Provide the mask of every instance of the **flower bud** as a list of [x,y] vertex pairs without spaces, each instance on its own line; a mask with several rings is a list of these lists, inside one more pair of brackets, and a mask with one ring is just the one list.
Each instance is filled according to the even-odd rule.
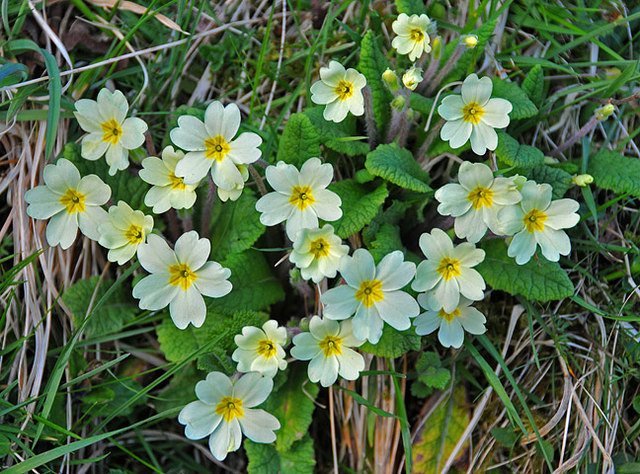
[[548,156],[544,156],[544,164],[552,165],[558,163],[559,161],[559,160],[553,157]]
[[468,34],[470,35],[465,35],[461,36],[460,40],[466,47],[470,49],[475,48],[478,43],[478,36],[473,34]]
[[432,48],[431,53],[433,57],[433,58],[437,60],[440,59],[441,54],[442,50],[442,41],[440,36],[437,36],[432,40],[431,45]]
[[520,175],[514,175],[513,177],[516,188],[520,191],[524,185],[527,181],[527,177]]
[[594,180],[593,176],[592,176],[588,174],[583,174],[575,176],[572,179],[573,183],[577,185],[577,186],[584,187],[593,182]]
[[399,110],[400,110],[404,107],[406,100],[404,96],[400,95],[398,95],[392,100],[391,105],[394,109]]
[[417,85],[423,80],[422,69],[418,68],[412,67],[404,73],[402,80],[405,86],[412,91],[416,89]]
[[597,119],[597,120],[602,121],[606,120],[615,110],[615,109],[614,105],[609,103],[597,109],[594,113]]
[[399,81],[398,77],[394,71],[388,68],[382,73],[382,78],[385,84],[392,93],[398,92],[399,88]]

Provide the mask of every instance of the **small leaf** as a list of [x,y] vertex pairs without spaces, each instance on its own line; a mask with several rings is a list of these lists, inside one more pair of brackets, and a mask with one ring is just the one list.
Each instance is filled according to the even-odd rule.
[[354,116],[348,115],[346,119],[339,123],[335,123],[324,119],[323,114],[324,107],[310,107],[303,112],[310,120],[319,136],[320,143],[332,150],[351,156],[363,155],[371,151],[369,146],[366,142],[349,139],[354,136],[356,132]]
[[300,167],[308,158],[320,156],[320,142],[318,133],[307,116],[301,113],[294,113],[289,119],[281,135],[277,155],[277,161],[282,161]]
[[640,196],[640,160],[624,156],[608,150],[603,149],[590,158],[587,172],[594,177],[594,184],[601,188],[610,190],[619,193],[628,193],[636,196]]
[[427,183],[429,179],[428,175],[415,160],[411,152],[403,148],[400,148],[396,143],[379,145],[375,150],[367,154],[365,165],[366,169],[373,175],[381,177],[386,180],[403,188],[422,193],[429,193],[433,191]]
[[410,16],[411,15],[416,14],[418,15],[426,13],[425,10],[425,3],[421,0],[395,0],[396,8],[399,13],[404,13]]
[[308,433],[301,440],[293,444],[290,450],[280,454],[272,444],[267,444],[255,443],[246,438],[244,441],[244,446],[249,462],[247,469],[249,474],[277,473],[282,474],[311,474],[314,472],[315,460],[313,440]]
[[393,225],[384,223],[380,228],[375,238],[371,243],[368,248],[376,263],[378,262],[388,254],[396,250],[403,250],[403,247],[400,235],[400,227]]
[[493,88],[492,97],[496,97],[505,99],[512,103],[513,109],[509,114],[510,120],[527,118],[536,116],[538,113],[538,109],[535,104],[531,101],[527,95],[516,83],[505,81],[495,77],[492,79],[493,83]]
[[497,442],[509,448],[513,448],[516,444],[520,438],[520,435],[516,432],[509,428],[495,427],[490,430],[490,432]]
[[535,258],[524,265],[517,265],[513,258],[508,257],[506,243],[501,239],[491,239],[483,243],[482,247],[486,253],[485,260],[476,267],[487,283],[495,289],[501,290],[513,295],[521,294],[526,298],[543,302],[569,297],[574,294],[574,287],[565,270],[556,262],[550,262],[541,257],[538,262]]
[[364,36],[361,43],[360,54],[360,61],[358,67],[358,71],[362,73],[367,79],[367,85],[371,88],[371,92],[373,105],[373,112],[378,129],[381,134],[390,118],[390,104],[392,96],[385,86],[381,78],[383,73],[389,66],[389,62],[383,54],[381,45],[373,30],[370,29]]
[[421,356],[416,365],[416,369],[418,373],[418,380],[427,386],[430,387],[442,390],[446,388],[451,377],[450,371],[442,367],[442,362],[436,353],[432,352],[424,352]]
[[546,183],[552,185],[552,195],[553,199],[558,199],[563,197],[566,192],[573,184],[571,175],[565,171],[559,168],[546,165],[542,165],[532,169],[529,178],[539,183]]
[[347,238],[360,230],[369,223],[378,213],[388,194],[385,183],[372,191],[369,191],[370,186],[361,184],[349,179],[340,181],[329,186],[329,189],[337,193],[341,197],[343,216],[338,221],[332,222],[336,234],[342,238]]
[[544,154],[536,148],[528,145],[520,145],[516,139],[504,132],[498,132],[498,145],[495,152],[499,160],[500,160],[508,165],[515,166],[519,168],[530,169],[544,164]]
[[362,233],[362,235],[365,243],[369,248],[372,241],[376,239],[376,236],[383,224],[398,225],[406,215],[407,211],[411,206],[410,202],[394,200],[390,206],[375,217]]
[[542,102],[544,90],[544,77],[542,67],[537,63],[529,72],[522,83],[522,89],[534,104],[539,104]]
[[392,358],[400,357],[410,351],[416,351],[420,349],[421,343],[420,336],[417,335],[414,328],[410,328],[404,331],[399,331],[385,324],[381,338],[376,345],[366,342],[360,347],[361,350],[381,357]]

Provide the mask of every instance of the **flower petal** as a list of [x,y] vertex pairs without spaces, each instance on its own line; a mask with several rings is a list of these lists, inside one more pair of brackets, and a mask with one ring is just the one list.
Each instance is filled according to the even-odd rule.
[[273,381],[271,378],[265,377],[255,372],[251,372],[244,375],[235,383],[233,391],[234,396],[243,400],[243,406],[251,408],[261,404],[267,399],[273,388]]
[[346,256],[341,259],[340,264],[340,273],[347,283],[349,285],[358,289],[363,281],[369,281],[374,279],[376,270],[374,260],[370,253],[365,249],[357,249],[354,253],[352,257]]
[[416,265],[412,262],[405,262],[403,253],[398,250],[386,255],[380,262],[377,267],[375,278],[382,282],[382,290],[386,292],[400,289],[406,286],[413,278],[416,272]]
[[465,104],[462,100],[461,95],[454,94],[448,96],[443,99],[441,104],[438,108],[438,113],[444,120],[450,121],[460,119],[463,117],[463,112],[462,110]]
[[204,151],[206,148],[204,144],[205,140],[210,137],[203,122],[194,116],[186,115],[178,117],[178,127],[171,130],[170,135],[171,141],[180,148],[187,151]]
[[358,379],[360,372],[364,370],[365,364],[363,356],[354,350],[343,346],[342,349],[342,355],[338,357],[339,367],[339,375],[346,380],[354,380]]
[[440,203],[437,209],[438,213],[445,216],[450,215],[456,217],[463,215],[471,208],[472,203],[468,198],[469,191],[462,186],[456,183],[449,183],[438,189],[435,193],[435,197]]
[[450,323],[443,319],[438,334],[438,338],[443,347],[451,347],[458,348],[462,345],[464,338],[464,332],[456,317]]
[[576,225],[579,221],[580,217],[577,213],[579,206],[578,202],[572,199],[557,199],[559,200],[552,201],[548,208],[543,212],[547,215],[547,219],[544,223],[545,227],[549,227],[553,229],[561,229],[570,228]]
[[323,313],[324,317],[335,320],[341,320],[350,317],[356,310],[359,304],[359,301],[355,299],[355,292],[356,290],[348,285],[341,285],[329,290],[322,295],[321,300],[325,307]]
[[77,217],[77,213],[69,214],[66,212],[60,212],[53,216],[48,223],[46,230],[46,238],[49,245],[53,246],[60,245],[62,249],[67,249],[72,245],[76,237],[78,228]]
[[133,294],[134,298],[140,299],[139,305],[141,309],[159,310],[169,305],[171,301],[179,290],[179,288],[173,286],[168,283],[168,274],[152,274],[139,281],[133,289]]
[[484,112],[480,120],[489,126],[495,128],[503,128],[508,126],[510,122],[510,119],[508,115],[512,110],[512,104],[507,100],[500,98],[492,98],[483,106]]
[[37,219],[47,219],[60,212],[65,211],[65,207],[60,201],[60,196],[52,192],[47,186],[41,185],[29,190],[25,194],[24,199],[29,205],[27,208],[27,214],[31,217]]
[[430,334],[440,327],[442,320],[438,315],[438,311],[434,311],[430,310],[422,313],[415,318],[414,323],[417,335],[426,335]]
[[463,82],[461,89],[462,98],[465,104],[475,102],[484,107],[490,98],[491,96],[493,86],[490,78],[486,76],[480,79],[479,80],[477,74],[470,74]]
[[235,164],[250,164],[260,159],[262,152],[258,147],[262,144],[262,138],[255,133],[249,132],[241,133],[238,138],[229,143],[230,149],[227,156],[232,159]]
[[398,330],[407,330],[411,325],[410,318],[416,317],[420,311],[419,305],[413,297],[406,292],[398,291],[392,291],[394,292],[384,293],[384,299],[375,303],[375,307],[383,321]]
[[281,425],[276,417],[261,409],[256,409],[246,408],[244,411],[244,417],[238,419],[243,432],[246,437],[257,443],[272,443],[277,439],[274,430],[279,429]]
[[189,439],[196,440],[204,438],[213,432],[218,426],[222,420],[222,416],[216,414],[213,406],[204,403],[200,401],[195,401],[186,405],[180,412],[178,418],[179,423],[185,425],[185,436]]
[[508,257],[515,257],[517,264],[522,265],[528,262],[535,252],[537,244],[534,235],[525,229],[515,235],[508,248]]
[[200,269],[196,271],[197,278],[194,283],[200,292],[205,296],[217,298],[224,296],[231,292],[232,288],[232,284],[228,280],[232,272],[227,268],[222,267],[218,262],[208,261]]
[[185,329],[191,323],[197,328],[201,327],[205,320],[206,316],[206,306],[203,297],[193,284],[186,292],[177,286],[178,290],[169,305],[170,315],[175,325],[180,329]]

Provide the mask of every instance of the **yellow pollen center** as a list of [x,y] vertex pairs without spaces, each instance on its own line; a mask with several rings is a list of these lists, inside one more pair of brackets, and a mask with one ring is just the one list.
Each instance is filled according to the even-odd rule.
[[546,214],[539,210],[534,208],[525,215],[523,219],[524,224],[526,228],[529,233],[533,233],[535,231],[544,231],[544,223],[548,218]]
[[296,206],[302,211],[303,211],[310,205],[314,204],[316,200],[312,194],[312,189],[308,186],[294,186],[292,190],[289,202],[291,205]]
[[276,356],[277,353],[276,344],[272,341],[268,339],[263,339],[258,342],[258,346],[257,350],[258,354],[262,356],[266,359],[268,359]]
[[170,172],[168,176],[168,177],[170,181],[170,186],[172,190],[177,189],[182,190],[186,189],[187,186],[183,183],[183,178],[178,177],[172,172]]
[[460,311],[457,307],[452,313],[448,313],[443,310],[445,309],[440,309],[438,315],[440,318],[444,318],[446,322],[450,322],[455,318],[459,316],[460,316]]
[[425,36],[425,35],[422,29],[418,28],[412,28],[409,33],[410,40],[414,42],[420,42],[424,40]]
[[134,224],[131,224],[129,228],[124,235],[125,237],[131,245],[137,245],[144,241],[144,235],[143,231],[141,227]]
[[361,301],[364,306],[368,308],[373,306],[375,302],[381,301],[384,299],[384,295],[382,291],[382,282],[378,280],[374,280],[368,281],[364,280],[361,284],[359,288],[355,294],[355,298],[359,301]]
[[122,135],[123,131],[120,125],[114,118],[101,124],[101,128],[104,133],[102,139],[104,142],[108,142],[115,146],[119,141]]
[[441,274],[445,281],[447,281],[454,277],[457,277],[461,275],[460,266],[459,260],[447,257],[443,257],[438,267],[437,268],[437,272]]
[[223,418],[227,423],[231,422],[234,418],[242,418],[244,415],[242,408],[243,404],[242,400],[234,397],[227,397],[222,398],[215,408],[215,413],[223,417]]
[[467,122],[471,122],[473,124],[479,124],[481,117],[486,113],[480,104],[476,102],[470,102],[464,106],[462,110],[463,114],[463,121]]
[[328,241],[323,238],[319,238],[310,242],[309,251],[314,257],[314,259],[318,259],[322,257],[327,257],[329,254],[330,245]]
[[342,355],[342,351],[341,347],[342,343],[342,338],[335,336],[327,335],[323,340],[318,343],[318,346],[323,350],[325,358],[327,358],[333,355]]
[[68,188],[65,194],[59,200],[62,205],[66,207],[66,211],[68,214],[72,214],[76,212],[85,212],[85,195],[81,193],[74,189]]
[[185,263],[179,263],[181,264],[172,265],[168,268],[170,276],[169,283],[174,286],[179,286],[185,291],[187,291],[193,282],[197,280],[197,275],[191,271],[190,267]]
[[204,143],[206,151],[205,150],[205,155],[207,159],[214,159],[219,162],[223,160],[226,155],[230,152],[230,147],[226,141],[222,136],[219,135],[213,138],[207,138]]
[[494,192],[490,189],[479,186],[474,189],[468,194],[467,199],[471,202],[474,209],[477,210],[483,207],[493,207],[493,200]]
[[340,80],[338,84],[334,89],[334,93],[338,96],[339,101],[344,101],[348,99],[353,96],[354,87],[352,83],[344,80]]

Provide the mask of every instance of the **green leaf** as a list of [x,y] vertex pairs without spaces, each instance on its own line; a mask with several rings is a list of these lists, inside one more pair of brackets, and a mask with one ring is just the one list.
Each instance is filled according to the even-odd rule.
[[238,254],[232,254],[221,264],[231,270],[230,282],[233,286],[232,292],[221,298],[207,298],[206,301],[208,310],[216,312],[232,313],[236,311],[249,310],[257,311],[266,309],[272,304],[284,299],[284,293],[281,286],[272,273],[264,257],[260,252],[253,250],[248,250]]
[[620,91],[621,88],[626,85],[637,72],[640,64],[640,60],[630,64],[610,83],[608,88],[598,96],[600,96],[608,99],[615,94]]
[[351,139],[356,134],[355,120],[354,116],[348,115],[346,119],[338,124],[324,119],[323,114],[324,107],[310,107],[303,112],[309,119],[313,125],[319,136],[320,143],[325,146],[335,151],[351,156],[363,155],[369,152],[370,148],[368,143]]
[[373,175],[381,177],[386,180],[403,188],[422,193],[429,193],[433,191],[427,183],[429,179],[428,175],[415,160],[413,154],[405,148],[400,148],[396,143],[380,145],[373,151],[367,154],[365,165],[366,169]]
[[511,428],[495,427],[490,430],[491,434],[497,442],[509,448],[513,448],[516,444],[520,438],[520,435]]
[[[134,318],[139,310],[137,304],[126,287],[119,285],[109,298],[100,308],[98,314],[90,318],[85,329],[85,335],[90,338],[109,335],[120,331],[125,323]],[[79,327],[83,321],[99,279],[98,275],[87,279],[80,280],[66,290],[62,297],[63,302],[71,310],[75,327]],[[94,301],[99,301],[114,284],[113,280],[103,280],[98,289]]]
[[511,102],[513,109],[508,116],[512,119],[522,119],[536,116],[538,113],[538,109],[534,103],[529,98],[525,92],[514,82],[508,82],[495,77],[492,79],[493,87],[492,97],[497,97],[505,99]]
[[[465,49],[451,70],[439,85],[442,86],[451,82],[464,79],[470,73],[474,72],[474,67],[477,61],[481,56],[487,42],[491,37],[498,21],[494,20],[484,24],[479,28],[468,33],[478,35],[478,44],[473,48]],[[458,46],[458,41],[453,41],[445,47],[445,52],[441,60],[441,66],[444,66],[451,58]]]
[[610,190],[619,193],[628,193],[636,196],[640,196],[640,161],[634,158],[626,157],[611,151],[603,149],[590,158],[587,172],[594,177],[594,184],[601,188]]
[[538,63],[529,72],[522,83],[522,88],[533,104],[539,104],[542,102],[544,90],[544,80],[543,69]]
[[275,448],[272,444],[265,444],[255,443],[247,439],[244,440],[244,447],[249,458],[248,471],[249,474],[275,473],[284,474],[313,474],[315,465],[313,440],[307,432],[301,440],[293,444],[290,450],[280,453]]
[[135,210],[140,210],[149,215],[151,211],[144,203],[144,197],[146,193],[150,188],[148,184],[141,180],[137,175],[131,174],[130,170],[119,171],[116,175],[112,176],[108,174],[109,167],[104,159],[93,161],[87,160],[81,157],[80,150],[80,145],[74,143],[65,145],[62,156],[72,162],[78,169],[82,177],[93,173],[101,178],[112,189],[111,202],[115,204],[120,200],[124,201],[128,204]]
[[376,239],[376,237],[383,224],[398,225],[407,214],[407,210],[411,207],[411,203],[404,201],[394,200],[388,208],[380,212],[362,232],[363,239],[367,247],[371,247],[371,242]]
[[309,157],[320,157],[320,142],[318,133],[307,115],[300,113],[296,113],[291,116],[285,126],[280,139],[276,160],[292,164],[299,168]]
[[281,425],[281,429],[277,431],[276,448],[278,452],[283,453],[291,449],[294,443],[301,440],[307,432],[312,420],[312,416],[315,406],[314,401],[319,391],[318,385],[309,383],[307,373],[307,364],[291,364],[288,373],[280,372],[277,377],[286,379],[284,383],[274,390],[262,407],[267,411],[277,417]]
[[501,239],[493,239],[484,242],[482,246],[486,253],[485,260],[476,267],[487,283],[495,289],[501,290],[513,295],[521,294],[526,298],[543,302],[569,297],[574,294],[574,287],[565,270],[556,262],[550,262],[543,258],[538,261],[534,258],[524,265],[517,265],[514,259],[508,257],[506,243]]
[[395,0],[396,10],[397,8],[398,13],[404,13],[408,15],[418,14],[416,15],[425,14],[425,3],[421,0]]
[[384,223],[380,228],[375,238],[371,243],[368,248],[376,263],[378,262],[388,254],[396,250],[403,250],[403,246],[400,235],[400,227],[386,223]]
[[196,400],[196,396],[194,390],[189,390],[188,387],[195,387],[196,383],[204,378],[204,374],[198,371],[194,365],[190,364],[185,369],[180,371],[173,376],[169,385],[160,392],[158,396],[154,397],[152,401],[155,408],[158,413],[184,406],[191,402]]
[[434,100],[433,98],[428,98],[418,93],[412,92],[409,97],[409,104],[410,108],[418,112],[427,116],[430,114],[433,106]]
[[544,164],[544,154],[536,148],[528,145],[520,145],[516,139],[504,132],[498,132],[498,145],[495,152],[499,160],[509,165],[519,167],[517,168],[531,169]]
[[336,182],[329,186],[329,189],[337,193],[341,197],[343,215],[338,221],[332,222],[336,234],[344,239],[358,232],[374,218],[388,195],[388,191],[384,183],[372,191],[370,191],[370,186],[357,183],[353,180],[349,179]]
[[421,339],[415,332],[415,328],[410,328],[404,331],[399,331],[385,324],[381,338],[376,345],[366,342],[359,348],[362,350],[380,357],[393,358],[399,357],[410,351],[416,351],[420,349],[421,345]]
[[[146,403],[147,397],[145,396],[137,397],[137,394],[142,391],[142,386],[134,380],[127,379],[123,380],[118,380],[114,383],[110,384],[108,391],[112,393],[112,398],[107,402],[94,407],[92,411],[92,416],[99,417],[107,417],[111,415],[120,416],[128,416],[133,414],[133,407]],[[128,401],[135,397],[134,401],[123,409],[121,409]]]
[[390,117],[390,103],[393,97],[384,84],[381,78],[383,73],[389,66],[389,62],[383,54],[381,45],[373,30],[370,29],[364,36],[361,43],[360,58],[358,69],[367,79],[367,85],[371,88],[371,92],[373,105],[373,112],[379,133],[383,133]]
[[546,165],[542,165],[532,169],[529,178],[539,183],[546,183],[552,185],[552,195],[553,199],[557,199],[562,198],[568,189],[573,186],[572,177],[569,173],[559,168]]
[[438,355],[434,352],[427,352],[422,353],[416,365],[416,370],[418,373],[418,378],[416,382],[424,384],[427,387],[434,388],[442,390],[446,388],[451,378],[451,374],[450,371],[442,367],[442,363]]
[[215,217],[211,225],[212,233],[210,238],[212,249],[212,259],[225,259],[229,254],[239,253],[249,249],[264,232],[266,227],[260,222],[260,217],[255,208],[256,199],[252,190],[245,188],[239,200],[223,202],[217,200],[212,211]]
[[[421,432],[418,433],[413,444],[413,450],[414,472],[434,473],[440,472],[444,464],[454,449],[468,424],[470,419],[469,408],[465,398],[465,390],[461,385],[454,389],[453,395],[439,404],[426,419]],[[459,454],[458,458],[465,456],[466,448],[469,443],[468,439]]]

